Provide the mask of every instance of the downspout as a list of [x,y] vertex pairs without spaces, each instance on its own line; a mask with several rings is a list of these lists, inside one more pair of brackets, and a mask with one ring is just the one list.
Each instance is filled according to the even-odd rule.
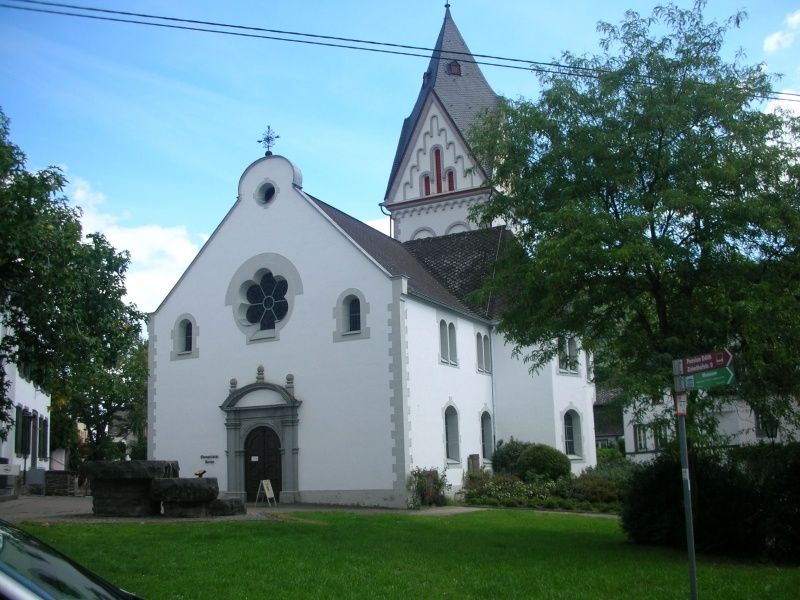
[[379,208],[380,206],[381,211],[385,216],[389,216],[390,220],[389,235],[390,238],[391,236],[394,240],[393,231],[393,219],[391,213],[392,212],[385,212],[386,208],[385,203],[381,202],[383,203],[379,203]]

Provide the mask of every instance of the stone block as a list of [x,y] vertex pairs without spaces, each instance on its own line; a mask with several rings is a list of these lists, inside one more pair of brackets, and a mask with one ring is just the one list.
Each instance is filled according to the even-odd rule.
[[170,478],[152,479],[150,486],[151,498],[165,502],[208,502],[218,497],[218,482],[216,478]]
[[246,507],[242,500],[237,498],[226,498],[222,499],[218,498],[209,503],[209,514],[212,516],[230,516],[240,514],[246,514]]

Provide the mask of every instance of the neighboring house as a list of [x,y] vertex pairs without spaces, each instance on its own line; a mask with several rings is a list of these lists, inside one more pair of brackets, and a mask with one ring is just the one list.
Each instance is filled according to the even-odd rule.
[[[12,404],[11,415],[14,422],[5,440],[0,440],[0,464],[9,464],[18,466],[21,479],[28,485],[44,485],[44,472],[50,468],[49,460],[50,450],[50,432],[49,411],[50,397],[37,388],[22,375],[14,364],[8,363],[4,365],[9,386],[7,392]],[[13,485],[12,481],[0,479],[0,489]],[[0,339],[5,336],[5,327],[0,325]]]
[[237,201],[149,321],[150,375],[148,402],[148,451],[150,458],[178,460],[184,474],[203,468],[227,495],[254,499],[260,480],[270,479],[281,501],[406,506],[406,478],[413,468],[438,468],[457,489],[470,462],[489,467],[496,440],[511,438],[546,443],[569,454],[575,473],[596,463],[593,414],[594,388],[585,356],[575,339],[565,340],[562,356],[533,376],[496,330],[500,309],[494,300],[479,308],[467,298],[491,273],[491,264],[510,235],[504,227],[476,229],[467,221],[467,209],[487,196],[483,175],[466,142],[465,132],[479,111],[497,103],[447,10],[443,25],[417,101],[402,130],[384,204],[392,216],[394,237],[388,237],[304,191],[300,170],[285,157],[268,155],[247,167],[240,180]]
[[[663,404],[647,409],[637,422],[631,409],[624,410],[625,442],[628,457],[637,462],[651,460],[666,443],[675,438],[675,411],[671,396],[665,396]],[[718,424],[718,432],[724,437],[726,446],[739,446],[765,442],[779,442],[790,441],[786,429],[782,430],[772,423],[764,422],[749,406],[746,402],[740,400],[727,403],[714,415]],[[654,422],[665,423],[669,425],[655,425]]]
[[596,391],[596,398],[593,409],[595,430],[595,443],[597,448],[618,448],[621,440],[624,444],[625,432],[623,410],[620,404],[616,402],[618,391],[613,389],[598,389]]

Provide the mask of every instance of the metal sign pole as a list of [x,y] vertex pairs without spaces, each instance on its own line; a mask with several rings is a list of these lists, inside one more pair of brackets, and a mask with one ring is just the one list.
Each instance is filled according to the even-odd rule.
[[683,360],[674,360],[673,365],[674,384],[675,390],[674,395],[678,426],[683,494],[687,546],[689,565],[691,600],[697,600],[698,596],[697,578],[693,526],[693,517],[691,499],[691,494],[686,427],[686,408],[687,404],[683,373]]

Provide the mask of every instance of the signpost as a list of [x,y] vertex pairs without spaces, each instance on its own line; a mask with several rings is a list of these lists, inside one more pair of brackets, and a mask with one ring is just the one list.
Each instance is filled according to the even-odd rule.
[[690,479],[686,430],[687,390],[707,390],[718,386],[731,384],[735,379],[732,367],[733,355],[728,348],[688,358],[673,360],[674,392],[675,406],[678,424],[678,432],[680,451],[687,545],[690,573],[691,599],[696,600],[698,597],[691,497]]

